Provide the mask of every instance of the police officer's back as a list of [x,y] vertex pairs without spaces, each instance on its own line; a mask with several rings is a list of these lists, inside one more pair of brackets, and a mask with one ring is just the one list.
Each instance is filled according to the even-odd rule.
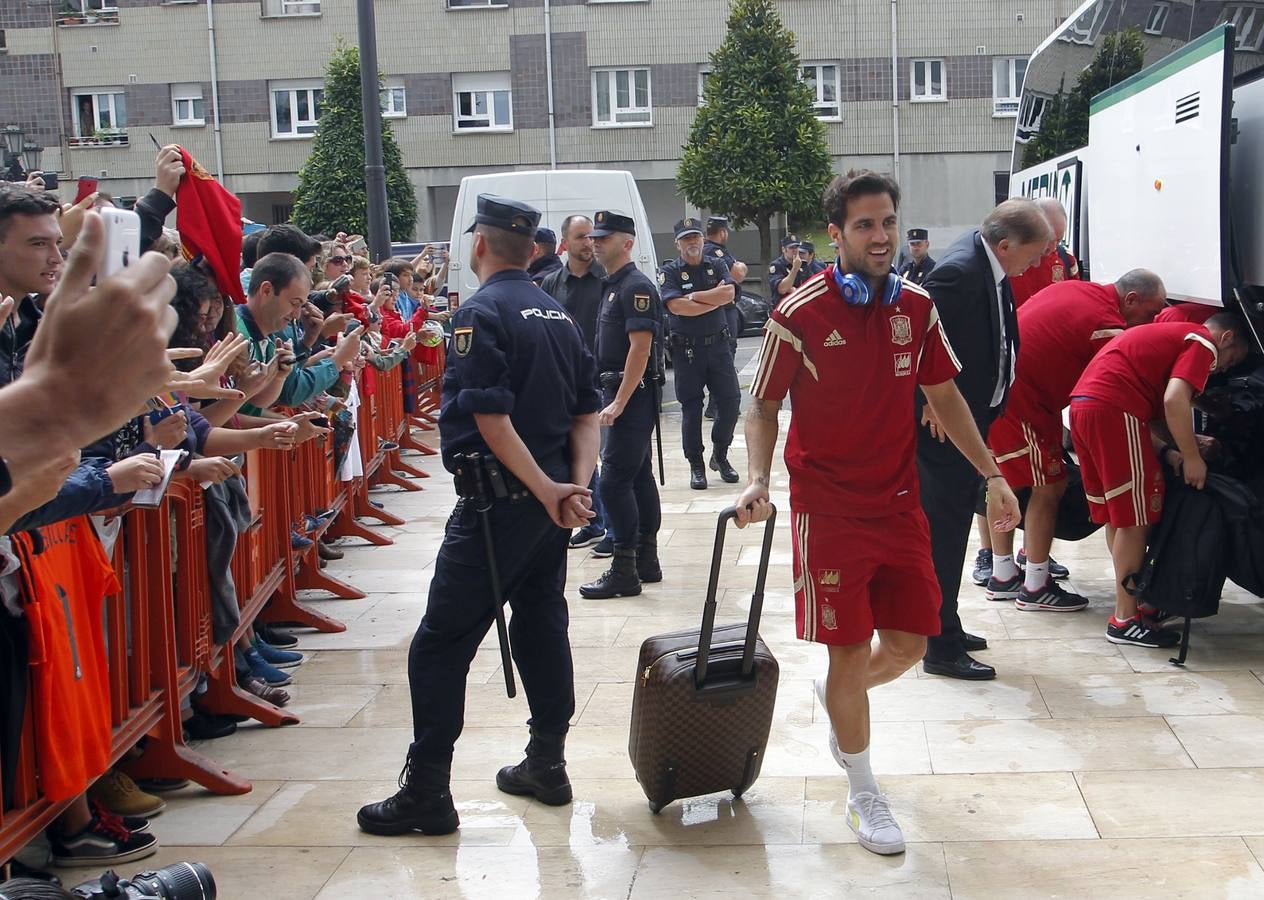
[[[707,219],[706,236],[703,251],[704,258],[722,260],[728,268],[739,295],[748,270],[747,265],[737,259],[728,246],[730,233],[728,217],[712,216]],[[725,307],[730,335],[730,348],[735,355],[737,348],[737,341],[741,331],[741,319],[736,302]],[[714,418],[713,411],[708,407],[707,418]]]
[[547,804],[569,803],[572,792],[565,772],[564,739],[575,704],[564,589],[569,531],[590,517],[586,488],[596,459],[598,398],[593,360],[569,314],[531,283],[525,269],[540,213],[515,201],[480,194],[470,261],[482,284],[453,317],[453,345],[444,379],[440,427],[443,462],[457,477],[458,502],[448,522],[431,581],[427,609],[409,650],[409,677],[415,733],[397,795],[359,810],[359,827],[372,834],[450,834],[459,824],[449,787],[452,752],[463,725],[464,695],[469,664],[493,621],[496,595],[491,574],[493,561],[504,597],[514,609],[509,631],[531,710],[531,736],[524,762],[497,773],[497,786],[508,793],[530,795]]

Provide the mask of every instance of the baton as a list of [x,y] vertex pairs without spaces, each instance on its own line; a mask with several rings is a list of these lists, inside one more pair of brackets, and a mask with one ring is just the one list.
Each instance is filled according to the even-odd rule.
[[661,385],[655,376],[654,380],[655,416],[655,435],[660,486],[665,486],[664,460],[663,451],[661,429]]
[[476,507],[481,521],[487,556],[490,580],[493,597],[494,615],[501,656],[507,695],[511,699],[516,696],[516,690],[508,632],[503,611],[503,596],[495,554],[490,517],[492,501],[485,491],[486,486],[481,465],[476,463],[473,468],[477,475],[480,487],[480,505]]

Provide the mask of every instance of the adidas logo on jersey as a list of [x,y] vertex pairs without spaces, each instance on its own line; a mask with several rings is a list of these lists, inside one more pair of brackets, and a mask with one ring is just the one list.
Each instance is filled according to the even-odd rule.
[[836,347],[846,345],[846,340],[841,336],[837,330],[833,330],[824,342],[824,347]]

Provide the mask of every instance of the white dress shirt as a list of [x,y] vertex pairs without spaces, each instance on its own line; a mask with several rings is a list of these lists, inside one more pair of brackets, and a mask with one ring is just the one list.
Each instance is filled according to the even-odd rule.
[[994,286],[1000,329],[1000,351],[998,357],[998,368],[996,385],[990,406],[994,408],[1003,402],[1006,386],[1013,383],[1016,369],[1016,354],[1010,356],[1010,369],[1007,379],[1005,367],[1008,343],[1007,334],[1007,319],[1005,311],[1002,283],[1006,277],[1004,269],[987,241],[982,240],[994,277]]

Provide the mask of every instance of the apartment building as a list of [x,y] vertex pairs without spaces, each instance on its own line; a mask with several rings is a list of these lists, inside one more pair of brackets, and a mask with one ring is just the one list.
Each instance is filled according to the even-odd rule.
[[[543,0],[375,0],[384,116],[400,144],[419,201],[418,237],[445,238],[462,176],[545,165],[629,168],[640,184],[656,236],[669,247],[671,222],[692,210],[676,190],[674,177],[708,71],[708,57],[725,35],[727,0],[552,0],[547,9]],[[323,68],[336,41],[356,42],[355,0],[6,0],[0,6],[0,125],[16,124],[46,148],[42,165],[70,179],[89,174],[117,196],[137,196],[152,176],[153,141],[181,143],[243,199],[246,216],[267,223],[283,219],[319,122]],[[1079,3],[1071,0],[779,0],[784,21],[796,33],[804,80],[812,87],[838,170],[857,164],[897,172],[906,194],[904,222],[928,227],[940,245],[980,219],[1004,187],[1027,56]]]

